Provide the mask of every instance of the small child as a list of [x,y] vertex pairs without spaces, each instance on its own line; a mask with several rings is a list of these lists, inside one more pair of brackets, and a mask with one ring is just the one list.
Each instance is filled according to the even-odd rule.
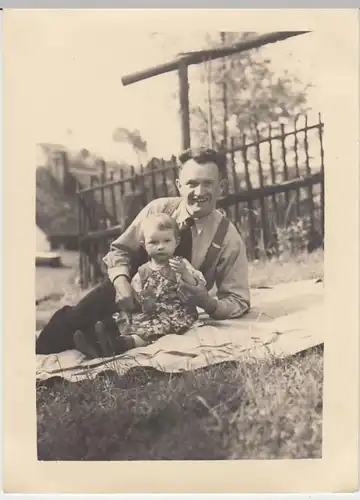
[[195,323],[199,325],[197,307],[182,299],[179,293],[179,286],[182,281],[195,285],[199,282],[206,283],[202,273],[194,268],[185,258],[174,256],[176,248],[180,241],[179,229],[175,220],[168,215],[162,213],[147,217],[144,221],[141,228],[141,243],[147,253],[149,260],[139,268],[131,282],[137,301],[141,307],[141,312],[129,316],[129,321],[124,325],[124,314],[120,314],[114,316],[120,334],[112,341],[114,351],[110,353],[106,334],[109,329],[106,322],[98,322],[95,327],[95,332],[104,352],[115,354],[120,354],[135,347],[146,346],[166,334],[183,334]]

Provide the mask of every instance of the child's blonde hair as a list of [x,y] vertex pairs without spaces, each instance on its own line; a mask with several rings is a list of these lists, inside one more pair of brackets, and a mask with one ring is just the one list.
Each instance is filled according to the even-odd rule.
[[177,223],[173,218],[168,215],[164,213],[157,214],[151,214],[144,219],[141,224],[140,229],[140,239],[143,243],[145,231],[150,229],[153,230],[172,230],[177,241],[180,239],[179,227]]

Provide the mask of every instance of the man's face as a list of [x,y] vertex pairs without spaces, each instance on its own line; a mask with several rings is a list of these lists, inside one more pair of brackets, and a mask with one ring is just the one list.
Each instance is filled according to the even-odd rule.
[[186,203],[190,214],[196,217],[202,217],[207,215],[213,211],[216,207],[216,203],[221,193],[221,185],[218,168],[216,164],[212,162],[201,164],[197,163],[195,160],[191,159],[183,165],[176,183],[181,196]]

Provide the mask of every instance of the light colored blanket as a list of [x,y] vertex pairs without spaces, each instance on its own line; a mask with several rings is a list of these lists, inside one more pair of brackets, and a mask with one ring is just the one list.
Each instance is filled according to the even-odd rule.
[[72,350],[57,354],[36,356],[36,380],[44,380],[55,377],[60,377],[74,382],[93,377],[104,371],[114,371],[122,375],[133,367],[151,367],[164,372],[177,372],[194,370],[222,362],[253,358],[262,359],[268,356],[288,356],[324,343],[323,313],[324,283],[317,283],[312,280],[280,285],[267,289],[252,289],[252,310],[242,318],[222,321],[215,321],[204,317],[205,325],[193,328],[184,335],[167,335],[150,346],[134,349],[122,355],[110,358],[101,358],[89,361],[78,351]]

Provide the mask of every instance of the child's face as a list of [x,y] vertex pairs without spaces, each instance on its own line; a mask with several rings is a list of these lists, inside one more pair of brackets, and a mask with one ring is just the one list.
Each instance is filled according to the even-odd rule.
[[169,229],[161,230],[155,228],[149,229],[150,230],[144,232],[144,245],[146,250],[149,257],[159,262],[165,262],[169,260],[174,254],[177,244],[177,242],[173,230]]

